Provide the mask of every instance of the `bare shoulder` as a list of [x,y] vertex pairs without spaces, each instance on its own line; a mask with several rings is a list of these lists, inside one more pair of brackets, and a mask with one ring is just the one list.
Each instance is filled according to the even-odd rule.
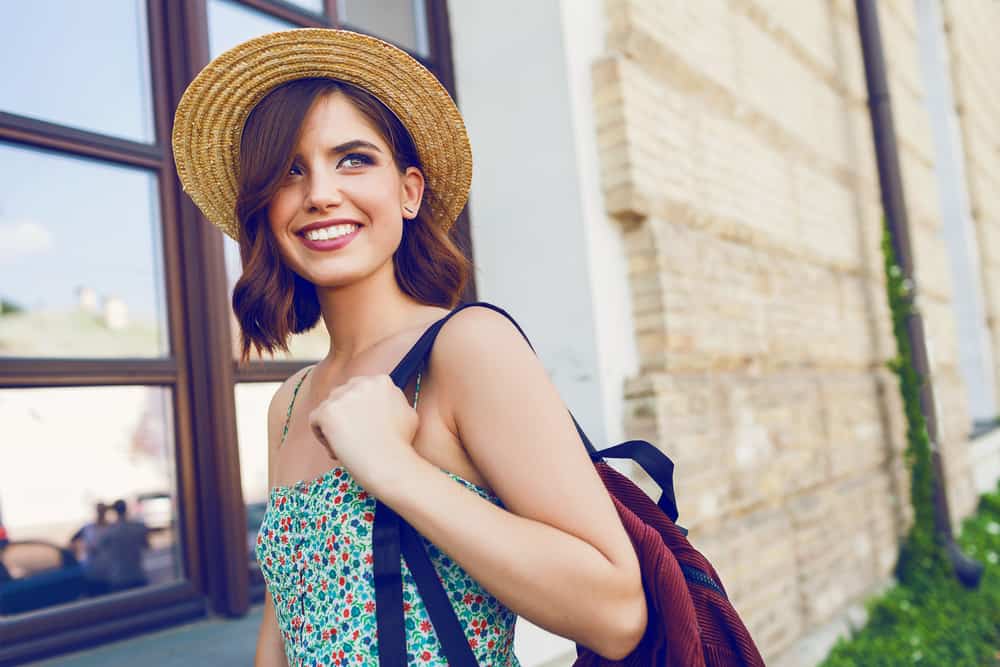
[[528,371],[536,377],[546,374],[543,365],[512,321],[500,313],[488,308],[476,306],[465,308],[451,317],[440,330],[434,344],[429,361],[433,373],[439,378],[438,385],[444,388],[449,423],[455,421],[457,402],[468,395],[466,389],[469,384],[497,381],[497,372],[503,370],[516,376]]

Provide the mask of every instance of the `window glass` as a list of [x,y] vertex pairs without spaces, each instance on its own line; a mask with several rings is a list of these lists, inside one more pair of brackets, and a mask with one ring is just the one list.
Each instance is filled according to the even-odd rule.
[[247,539],[250,581],[258,583],[262,581],[259,569],[256,565],[256,537],[266,509],[269,490],[267,475],[267,427],[268,405],[281,383],[240,383],[235,386],[235,400],[243,497],[246,504],[247,524]]
[[421,0],[380,0],[376,3],[369,0],[338,0],[337,9],[337,21],[347,27],[357,29],[394,43],[399,46],[424,57],[429,57],[425,2]]
[[160,210],[155,172],[0,142],[0,357],[159,357],[169,354],[163,282]]
[[324,0],[286,0],[284,1],[316,14],[324,14]]
[[244,41],[267,33],[295,28],[298,26],[246,7],[229,0],[209,0],[207,7],[210,57],[212,58]]
[[0,616],[8,616],[143,586],[155,585],[177,580],[183,571],[176,523],[176,503],[172,393],[159,386],[0,389],[0,423],[4,423],[4,437],[0,449],[0,536],[0,598]]
[[28,2],[5,2],[0,23],[0,61],[3,65],[3,82],[0,86],[0,110],[37,119],[141,142],[155,142],[151,94],[146,0],[110,0],[98,2],[68,2],[64,0],[32,0]]

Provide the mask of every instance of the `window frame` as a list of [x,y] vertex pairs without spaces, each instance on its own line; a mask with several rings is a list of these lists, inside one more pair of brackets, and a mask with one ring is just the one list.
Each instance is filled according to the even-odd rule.
[[[30,148],[40,148],[153,171],[157,180],[161,222],[160,226],[169,356],[160,358],[80,359],[7,357],[0,366],[0,388],[148,385],[170,388],[173,398],[177,536],[181,543],[181,579],[174,582],[0,620],[0,664],[49,656],[214,613],[241,617],[263,594],[263,584],[251,583],[236,429],[235,387],[237,383],[282,381],[310,361],[253,361],[241,367],[232,357],[228,288],[225,270],[222,234],[206,221],[180,187],[169,147],[173,112],[187,84],[208,61],[207,0],[146,0],[155,141],[149,145],[0,111],[0,140]],[[450,93],[455,96],[446,0],[425,0],[430,57],[413,56],[436,74]],[[337,27],[336,0],[324,0],[326,16],[319,16],[283,0],[231,0],[241,5],[303,27]],[[463,211],[451,232],[455,241],[472,260],[468,212]],[[474,275],[462,296],[463,303],[477,299]]]

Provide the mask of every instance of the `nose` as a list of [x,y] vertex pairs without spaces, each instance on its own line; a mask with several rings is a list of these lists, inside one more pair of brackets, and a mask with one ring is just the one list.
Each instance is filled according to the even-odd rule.
[[344,199],[335,173],[328,173],[322,169],[311,171],[308,181],[308,189],[303,203],[308,212],[319,212],[340,205]]

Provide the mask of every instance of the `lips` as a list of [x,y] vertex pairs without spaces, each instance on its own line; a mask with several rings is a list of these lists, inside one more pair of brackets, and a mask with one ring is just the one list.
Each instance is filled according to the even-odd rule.
[[[340,249],[350,243],[360,232],[362,227],[357,225],[353,232],[335,238],[322,240],[312,240],[305,236],[305,233],[300,232],[299,236],[300,240],[307,248],[317,251],[331,251]],[[330,225],[322,225],[319,227],[312,227],[314,229]]]
[[337,225],[350,224],[360,227],[362,225],[353,219],[333,219],[329,220],[319,221],[306,225],[295,233],[301,236],[312,230],[335,226]]

